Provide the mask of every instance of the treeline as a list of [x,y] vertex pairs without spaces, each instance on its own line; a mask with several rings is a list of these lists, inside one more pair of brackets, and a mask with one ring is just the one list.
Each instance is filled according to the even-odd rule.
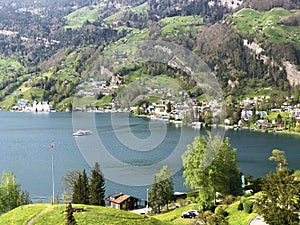
[[64,200],[69,201],[76,204],[85,204],[105,206],[105,183],[104,176],[100,169],[100,165],[96,162],[91,172],[91,176],[89,179],[84,169],[82,172],[78,171],[71,171],[66,174],[62,179],[66,191],[64,193]]
[[219,4],[219,1],[215,0],[214,1],[204,0],[187,1],[183,0],[169,0],[165,1],[153,0],[148,0],[149,9],[149,13],[150,19],[155,21],[160,18],[175,16],[199,15],[205,18],[206,22],[213,23],[223,18],[223,16],[229,12],[229,9]]
[[250,8],[261,11],[267,11],[273,8],[280,7],[287,9],[299,9],[300,5],[300,4],[299,0],[248,0],[244,2],[242,6]]

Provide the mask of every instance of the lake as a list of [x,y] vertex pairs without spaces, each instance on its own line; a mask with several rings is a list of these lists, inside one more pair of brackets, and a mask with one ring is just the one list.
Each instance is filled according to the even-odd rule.
[[[187,127],[180,127],[160,121],[150,121],[146,119],[129,117],[127,113],[75,113],[72,118],[72,113],[28,113],[0,111],[0,171],[6,170],[14,173],[22,189],[29,191],[33,200],[40,199],[47,202],[52,194],[51,165],[51,154],[50,145],[54,141],[55,187],[55,194],[62,194],[62,187],[61,178],[70,170],[81,170],[86,169],[87,173],[91,171],[90,167],[95,161],[99,162],[106,179],[106,195],[116,192],[121,192],[142,198],[146,198],[146,191],[152,181],[153,174],[166,162],[175,173],[174,175],[175,191],[185,191],[182,175],[182,165],[180,156],[186,149],[186,145],[191,142],[195,136],[199,135],[200,131]],[[268,160],[273,148],[285,150],[290,169],[300,169],[300,136],[274,133],[264,133],[245,130],[227,130],[225,136],[230,137],[231,146],[237,148],[239,166],[244,174],[250,173],[255,177],[263,176],[271,170],[275,170],[276,164]],[[89,129],[93,131],[93,135],[75,137],[71,134],[78,129]]]

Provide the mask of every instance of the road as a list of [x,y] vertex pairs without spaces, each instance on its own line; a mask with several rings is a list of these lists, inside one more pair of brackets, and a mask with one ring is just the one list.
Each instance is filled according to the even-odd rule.
[[250,221],[248,225],[267,225],[264,221],[262,217],[258,216],[255,217]]

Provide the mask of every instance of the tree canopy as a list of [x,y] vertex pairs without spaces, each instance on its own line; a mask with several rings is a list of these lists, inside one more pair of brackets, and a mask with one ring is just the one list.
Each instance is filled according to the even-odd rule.
[[283,225],[281,224],[298,225],[300,222],[299,215],[297,214],[300,210],[300,181],[294,173],[288,170],[288,168],[283,166],[287,164],[287,161],[284,155],[284,151],[276,150],[276,149],[272,151],[272,156],[268,159],[277,161],[277,172],[270,172],[267,177],[262,186],[262,195],[258,202],[258,211],[263,217],[266,222],[270,225]]
[[230,194],[237,195],[242,193],[240,173],[236,157],[236,149],[230,147],[229,138],[222,140],[220,136],[215,136],[210,139],[210,134],[203,136],[199,136],[195,138],[192,144],[187,146],[187,150],[182,157],[184,169],[183,175],[185,178],[185,183],[190,189],[199,189],[199,200],[202,204],[204,208],[209,207],[213,202],[216,203],[216,192],[226,195]]
[[93,205],[98,205],[105,206],[105,183],[104,176],[101,170],[100,171],[100,166],[98,162],[96,162],[92,171],[90,185],[90,204]]
[[168,208],[168,204],[173,200],[174,192],[173,181],[171,176],[171,172],[168,168],[168,166],[163,166],[159,173],[155,174],[154,177],[150,191],[149,196],[149,204],[152,208],[153,213],[160,213],[163,206],[167,206]]
[[9,173],[5,171],[2,173],[2,177],[0,183],[0,213],[3,213],[11,210],[21,205],[28,204],[32,203],[28,192],[27,191],[23,191],[20,189],[20,185],[17,181],[16,178],[12,172]]

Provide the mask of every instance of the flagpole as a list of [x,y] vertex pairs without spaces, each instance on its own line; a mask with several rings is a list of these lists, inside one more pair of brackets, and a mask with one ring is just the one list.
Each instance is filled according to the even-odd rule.
[[53,141],[50,147],[50,148],[52,155],[52,206],[54,203],[54,196],[55,190],[54,175],[54,144]]

